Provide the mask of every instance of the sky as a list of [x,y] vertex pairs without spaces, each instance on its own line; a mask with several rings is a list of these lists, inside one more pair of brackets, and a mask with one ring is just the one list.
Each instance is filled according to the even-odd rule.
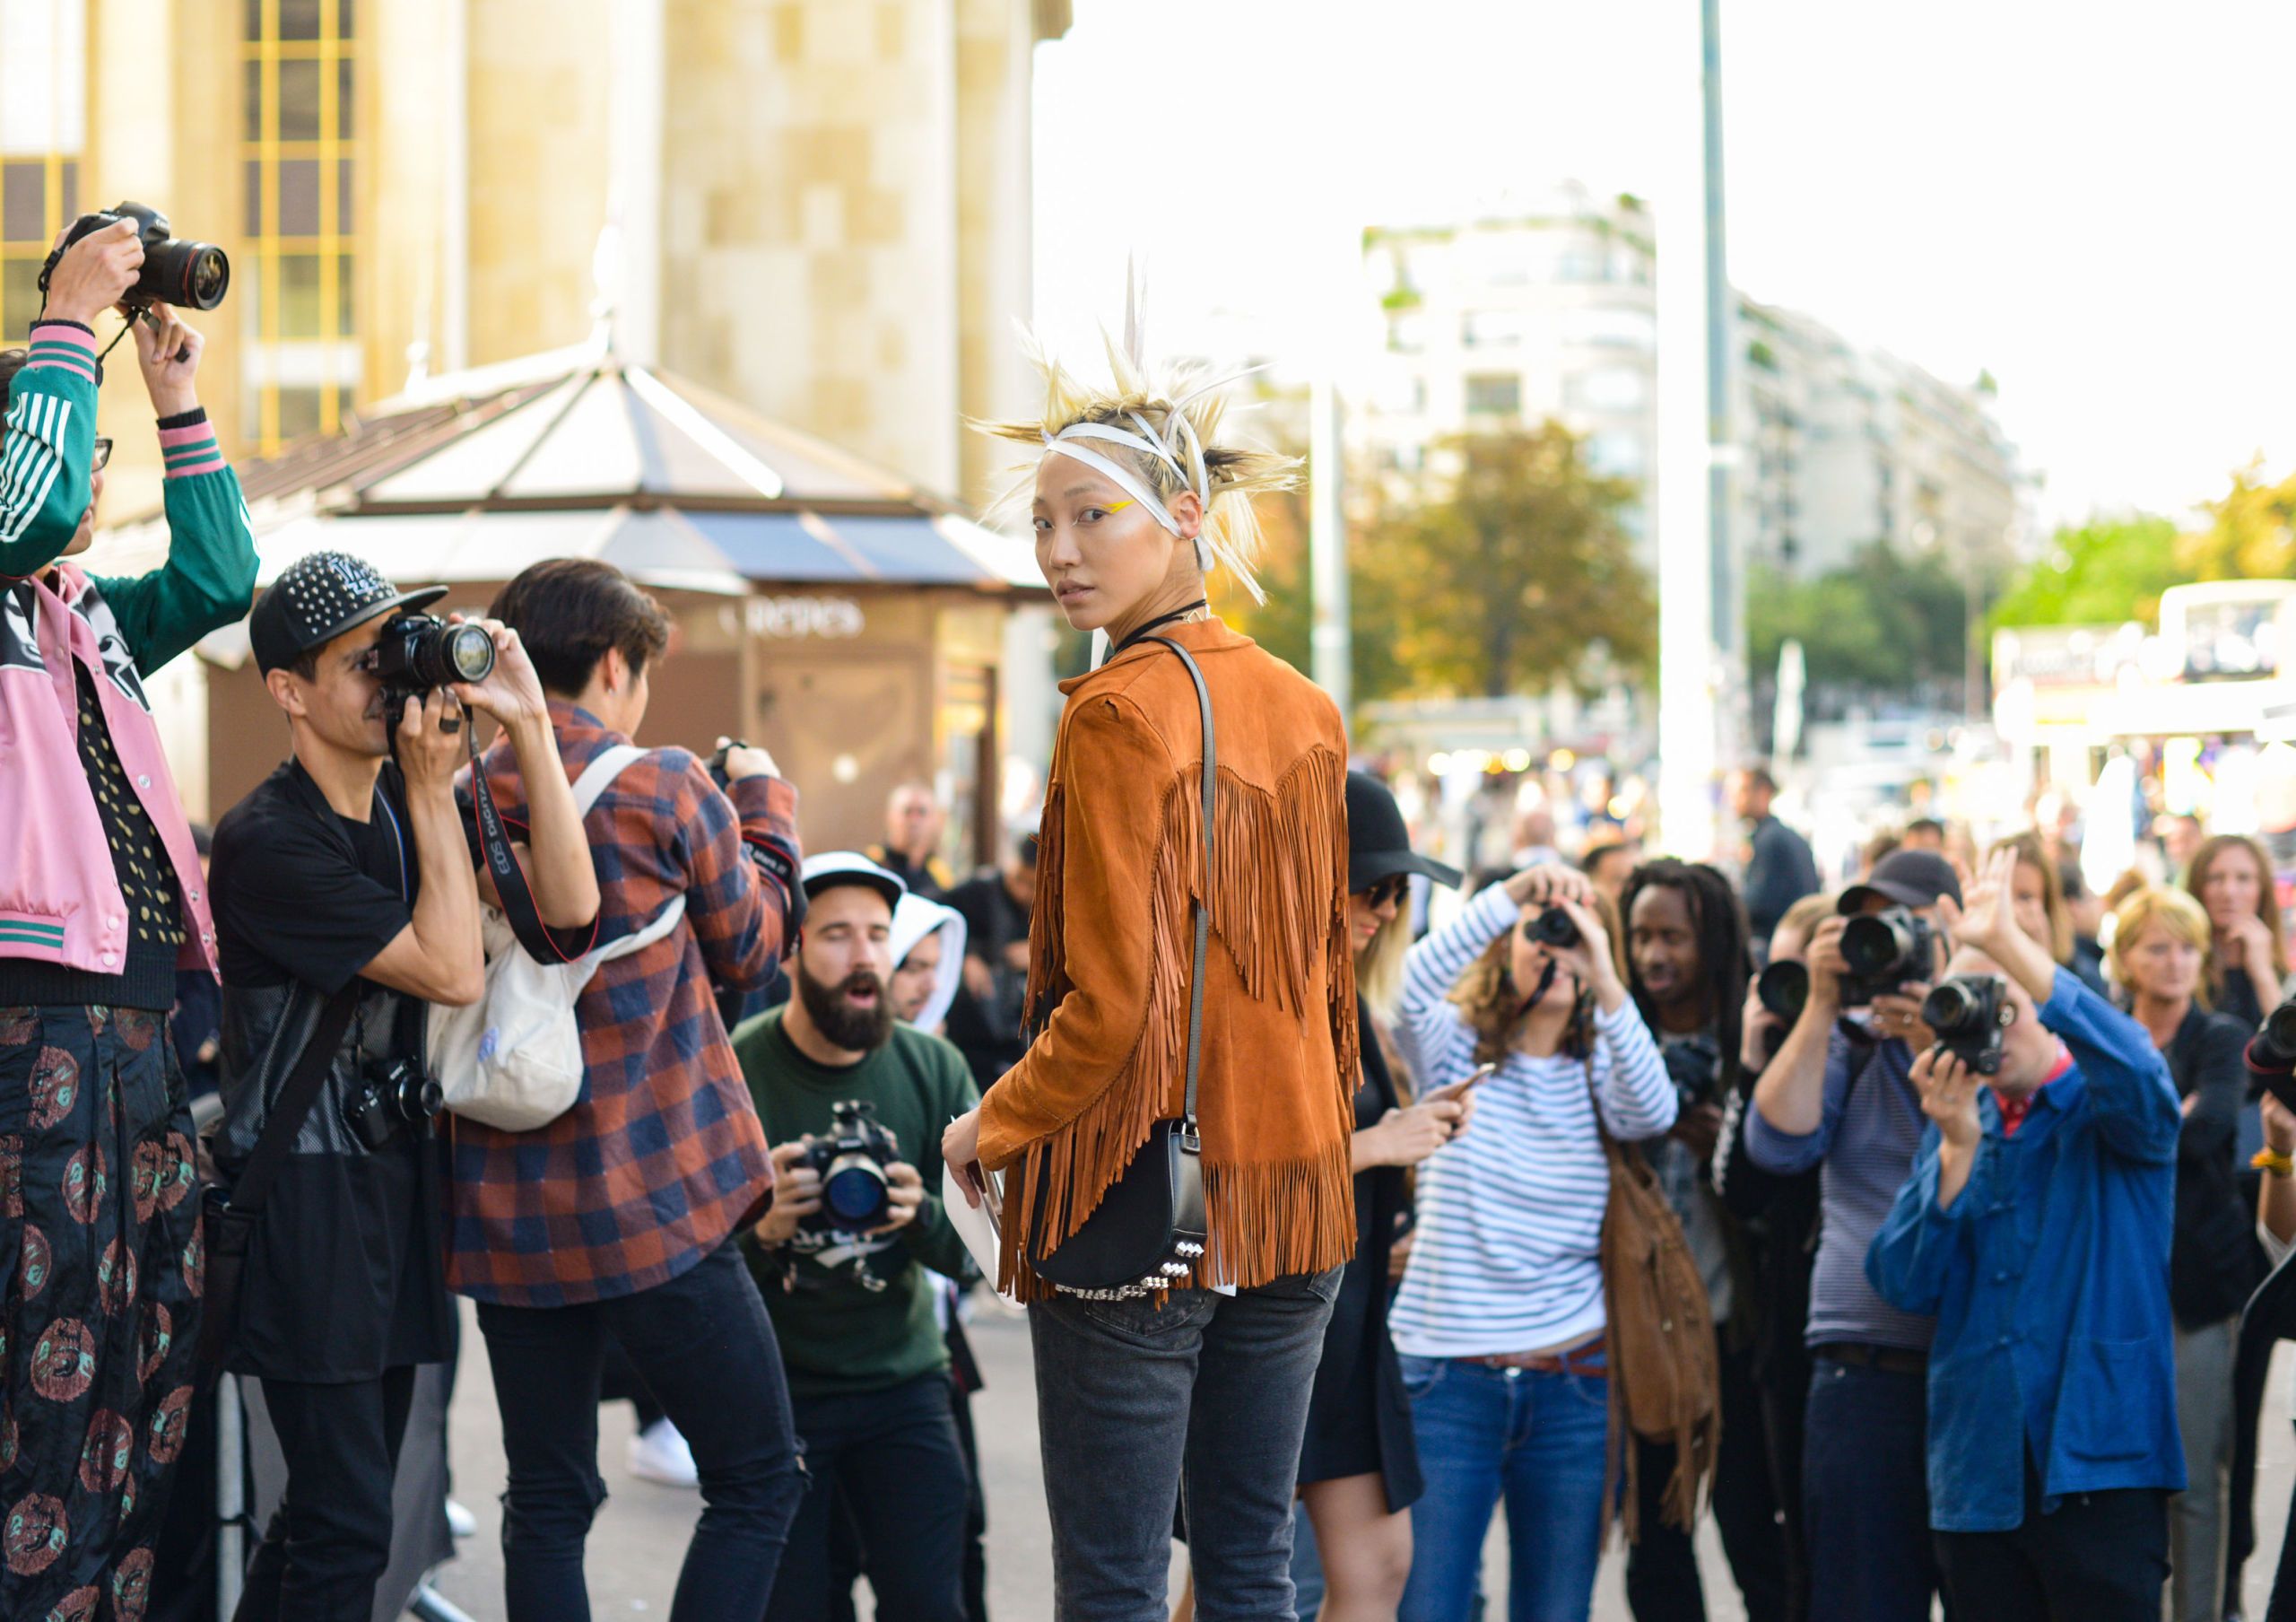
[[[1920,7],[1808,0],[1722,0],[1724,151],[1730,279],[1755,300],[1791,307],[1958,383],[1989,370],[2044,526],[2142,509],[2183,519],[2260,451],[2277,475],[2296,471],[2296,5],[2283,0],[2183,0],[2175,7],[2108,0],[1926,0]],[[1575,179],[1599,196],[1626,190],[1663,201],[1685,104],[1660,40],[1695,39],[1697,0],[1074,0],[1074,26],[1036,53],[1034,166],[1037,320],[1055,344],[1074,344],[1120,311],[1127,255],[1147,266],[1155,349],[1251,346],[1306,372],[1341,329],[1331,315],[1364,223],[1439,222]]]

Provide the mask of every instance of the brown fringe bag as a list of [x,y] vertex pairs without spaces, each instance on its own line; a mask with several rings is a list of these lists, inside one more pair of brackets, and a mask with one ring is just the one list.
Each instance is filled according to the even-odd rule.
[[1606,1315],[1612,1450],[1604,1504],[1608,1515],[1622,1445],[1625,1474],[1623,1523],[1630,1542],[1639,1537],[1636,1438],[1675,1447],[1675,1467],[1662,1501],[1665,1520],[1686,1531],[1692,1528],[1705,1487],[1715,1468],[1720,1432],[1718,1349],[1709,1296],[1681,1225],[1639,1149],[1613,1140],[1603,1121],[1590,1060],[1587,1068],[1590,1102],[1610,1171],[1610,1191],[1599,1244]]

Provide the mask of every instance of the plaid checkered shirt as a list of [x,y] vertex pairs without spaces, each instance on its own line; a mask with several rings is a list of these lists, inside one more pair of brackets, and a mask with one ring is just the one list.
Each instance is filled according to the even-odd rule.
[[[598,944],[639,931],[676,893],[686,896],[685,923],[647,948],[602,964],[577,1003],[587,1075],[580,1100],[565,1115],[538,1129],[509,1134],[452,1116],[448,1283],[458,1293],[504,1305],[552,1308],[638,1292],[678,1278],[756,1217],[772,1182],[765,1137],[712,998],[712,983],[742,990],[762,985],[783,950],[788,895],[745,849],[762,845],[796,868],[796,789],[777,778],[746,778],[722,794],[691,753],[666,747],[633,763],[607,788],[585,820],[602,894]],[[553,701],[551,715],[570,780],[604,749],[628,741],[586,711]],[[510,748],[500,739],[481,761],[506,822],[524,824],[526,800]]]

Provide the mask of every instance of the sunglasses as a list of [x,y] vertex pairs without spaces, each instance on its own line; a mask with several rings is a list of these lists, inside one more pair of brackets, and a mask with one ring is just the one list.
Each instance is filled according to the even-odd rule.
[[1409,894],[1409,876],[1398,874],[1378,880],[1362,893],[1366,904],[1374,910],[1390,903],[1402,905]]
[[110,438],[99,436],[94,440],[91,471],[100,472],[107,467],[113,447],[113,441]]

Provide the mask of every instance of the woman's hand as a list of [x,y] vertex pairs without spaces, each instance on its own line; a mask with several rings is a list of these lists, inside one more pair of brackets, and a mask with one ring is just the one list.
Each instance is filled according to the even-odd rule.
[[2018,945],[2028,939],[2017,923],[2013,898],[2018,855],[2014,848],[2003,848],[1988,858],[1976,884],[1965,890],[1965,900],[1957,906],[1950,895],[1940,896],[1938,910],[1956,945],[1976,947],[2007,965]]
[[980,1112],[978,1106],[952,1121],[944,1133],[941,1147],[944,1164],[953,1169],[969,1206],[978,1208],[981,1203],[983,1190],[978,1179],[980,1129]]
[[1595,893],[1589,881],[1578,870],[1556,863],[1543,863],[1520,870],[1503,883],[1507,894],[1518,908],[1536,908],[1556,904],[1566,898],[1591,906]]
[[2222,931],[2219,939],[2222,966],[2245,972],[2260,986],[2274,977],[2273,942],[2270,929],[2254,913],[2245,914]]
[[1375,1165],[1407,1167],[1422,1162],[1466,1130],[1473,1110],[1471,1079],[1435,1090],[1409,1107],[1388,1111],[1377,1124],[1357,1135],[1356,1169]]
[[130,318],[139,366],[156,414],[165,418],[194,410],[198,406],[195,379],[204,348],[204,337],[165,302],[152,304],[149,316],[159,324],[157,331],[144,319]]

